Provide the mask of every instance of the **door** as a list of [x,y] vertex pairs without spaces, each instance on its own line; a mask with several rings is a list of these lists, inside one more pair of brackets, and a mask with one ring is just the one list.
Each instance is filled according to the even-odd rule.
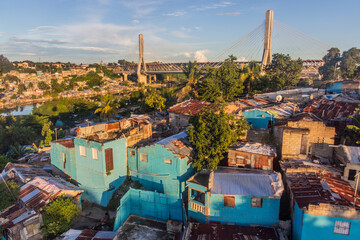
[[301,141],[300,154],[302,154],[306,155],[307,153],[307,149],[308,135],[306,134],[302,134]]
[[112,170],[113,170],[113,149],[111,148],[107,149],[105,151],[106,170],[106,172],[108,172]]

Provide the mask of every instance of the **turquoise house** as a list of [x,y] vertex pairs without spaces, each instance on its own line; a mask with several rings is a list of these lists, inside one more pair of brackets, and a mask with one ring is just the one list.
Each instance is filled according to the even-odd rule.
[[267,128],[269,121],[273,123],[275,122],[274,119],[274,117],[268,112],[264,110],[256,109],[252,110],[245,111],[244,110],[243,115],[246,119],[251,128],[260,129],[267,129]]
[[333,177],[330,175],[323,176],[319,173],[287,173],[286,176],[289,187],[291,191],[292,204],[292,239],[299,240],[332,239],[330,240],[360,239],[360,204],[358,200],[354,206],[354,192],[349,183],[339,177]]
[[335,82],[326,88],[326,93],[341,93],[342,91],[343,82],[341,81],[337,81],[339,82]]
[[185,181],[194,174],[194,170],[191,165],[191,156],[192,149],[187,139],[187,135],[184,131],[169,137],[150,145],[128,148],[128,158],[129,170],[132,180],[138,180],[147,190],[156,191],[171,196],[181,197],[181,193],[185,191]]
[[271,227],[279,221],[279,217],[280,199],[284,190],[280,174],[270,171],[219,167],[217,171],[213,172],[205,171],[204,170],[196,174],[187,181],[188,191],[188,217],[190,221],[196,221],[202,223],[209,223],[232,224],[244,226],[256,225],[267,226]]
[[85,199],[106,207],[114,192],[123,182],[127,175],[126,150],[126,138],[122,138],[102,143],[79,138],[75,138],[74,140],[61,140],[51,143],[52,148],[51,153],[51,161],[53,166],[70,177],[77,182],[79,187],[84,190],[83,197]]

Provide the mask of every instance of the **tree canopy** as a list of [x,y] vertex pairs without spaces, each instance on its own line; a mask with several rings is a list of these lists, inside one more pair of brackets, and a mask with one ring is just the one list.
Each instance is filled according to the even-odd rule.
[[212,108],[205,108],[200,114],[195,116],[190,119],[192,126],[188,127],[189,142],[194,146],[193,166],[199,170],[203,169],[216,170],[218,165],[224,158],[224,154],[228,152],[228,147],[235,143],[240,137],[245,135],[245,132],[248,128],[247,121],[243,118],[237,119],[232,115],[228,115],[224,110],[222,106],[219,112],[217,112]]
[[101,118],[107,118],[108,120],[116,115],[116,110],[119,106],[119,104],[112,94],[108,94],[104,96],[101,99],[99,108],[96,109],[94,113],[96,113],[94,114],[100,113]]
[[0,76],[2,73],[6,73],[13,69],[14,69],[14,68],[13,64],[5,57],[6,56],[0,55]]
[[324,65],[320,67],[319,68],[319,72],[322,76],[322,79],[325,80],[331,80],[336,79],[338,73],[336,69],[335,68],[337,63],[340,61],[341,57],[340,50],[337,48],[332,48],[330,49],[329,49],[327,54],[323,57]]
[[269,76],[272,90],[278,90],[291,87],[297,85],[302,69],[303,64],[301,59],[295,60],[291,59],[290,55],[278,54],[273,54],[273,59],[271,63],[266,68],[266,72]]
[[70,229],[71,225],[80,212],[72,198],[67,198],[62,196],[57,198],[44,207],[42,214],[43,218],[43,222],[42,229],[46,239],[53,239],[58,235]]
[[0,182],[0,194],[1,198],[0,205],[0,211],[10,206],[15,202],[18,197],[18,194],[20,186],[16,183],[13,181],[7,181],[5,184],[1,179]]
[[149,90],[146,95],[145,102],[146,105],[155,110],[162,111],[165,107],[166,98],[162,97],[161,95],[156,92],[156,90]]

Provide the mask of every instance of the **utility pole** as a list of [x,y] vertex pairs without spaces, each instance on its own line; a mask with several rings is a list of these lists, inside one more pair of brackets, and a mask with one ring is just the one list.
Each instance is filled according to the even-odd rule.
[[266,10],[265,27],[264,44],[264,48],[262,60],[262,68],[265,68],[265,66],[271,63],[271,46],[272,42],[273,22],[273,14],[274,16],[273,10],[268,10],[267,12]]

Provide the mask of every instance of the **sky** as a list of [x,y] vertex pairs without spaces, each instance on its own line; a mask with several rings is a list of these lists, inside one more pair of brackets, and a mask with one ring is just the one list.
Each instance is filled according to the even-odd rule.
[[[278,33],[274,34],[273,43],[279,51],[296,51],[307,55],[302,58],[320,58],[322,52],[315,52],[317,45],[321,46],[323,52],[333,46],[343,51],[353,47],[360,48],[360,0],[251,0],[226,0],[222,1],[206,0],[42,0],[0,0],[0,53],[14,61],[30,60],[35,61],[54,61],[84,63],[116,62],[120,59],[138,61],[138,34],[143,33],[145,44],[145,61],[182,62],[191,60],[210,61],[239,40],[247,38],[244,48],[250,49],[254,48],[254,55],[261,56],[262,32],[251,35],[248,34],[264,22],[266,9],[274,9],[274,19],[283,24]],[[249,54],[235,48],[232,53],[239,58],[246,58]],[[319,41],[302,40],[300,32]],[[284,29],[296,29],[287,36]],[[286,43],[294,46],[285,47]],[[307,41],[311,46],[306,46]]]

